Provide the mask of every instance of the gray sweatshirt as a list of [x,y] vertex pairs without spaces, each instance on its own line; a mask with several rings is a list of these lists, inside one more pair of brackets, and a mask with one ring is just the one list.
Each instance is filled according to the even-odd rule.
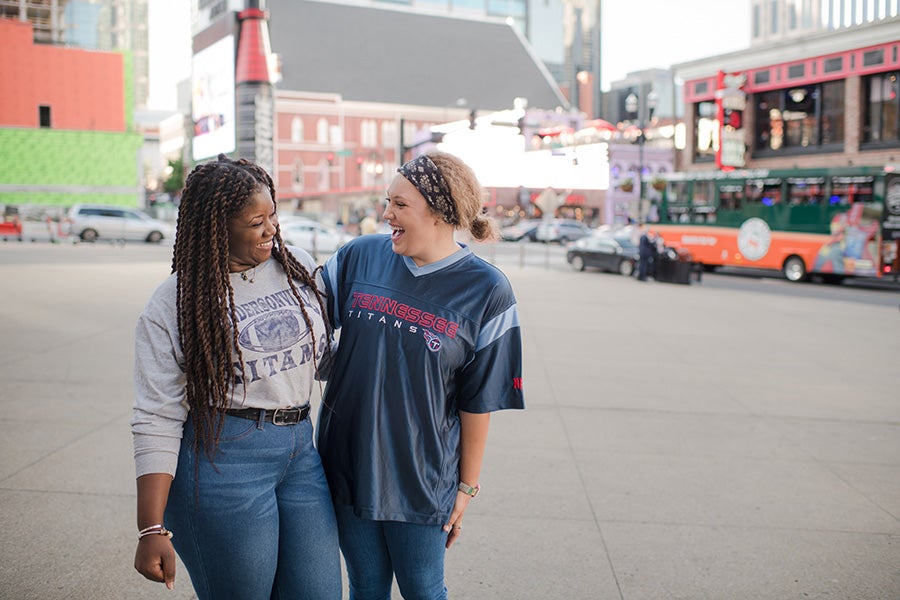
[[[320,360],[325,350],[325,329],[318,302],[307,287],[295,282],[306,304],[306,312],[314,322],[315,336],[313,340],[281,265],[273,258],[246,272],[247,281],[238,272],[230,275],[238,320],[238,339],[244,362],[243,374],[235,356],[235,382],[231,407],[272,409],[305,405],[309,403],[315,380],[313,348],[315,342],[315,356]],[[155,290],[138,321],[135,331],[135,403],[131,422],[137,478],[147,473],[175,473],[184,424],[189,414],[185,393],[184,355],[179,340],[176,309],[177,274],[173,274]],[[289,248],[295,256],[311,273],[315,267],[313,259],[301,249]]]

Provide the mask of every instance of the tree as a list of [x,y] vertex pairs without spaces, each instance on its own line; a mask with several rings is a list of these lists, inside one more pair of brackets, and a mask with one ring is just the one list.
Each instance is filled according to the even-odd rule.
[[183,161],[180,159],[168,160],[167,176],[163,183],[163,190],[173,198],[180,196],[180,193],[184,186],[185,175]]

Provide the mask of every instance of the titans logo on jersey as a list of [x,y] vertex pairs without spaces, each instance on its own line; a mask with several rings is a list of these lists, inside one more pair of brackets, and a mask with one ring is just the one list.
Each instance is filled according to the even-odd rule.
[[437,352],[441,347],[441,342],[439,338],[434,334],[427,330],[426,329],[423,333],[426,340],[426,344],[429,350],[433,352]]

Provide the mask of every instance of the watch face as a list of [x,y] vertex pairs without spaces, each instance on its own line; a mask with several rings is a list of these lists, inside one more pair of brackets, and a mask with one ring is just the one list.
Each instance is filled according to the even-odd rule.
[[747,260],[756,261],[762,258],[767,254],[771,240],[771,232],[767,223],[763,220],[759,218],[753,217],[745,221],[741,226],[738,233],[737,241],[738,249]]

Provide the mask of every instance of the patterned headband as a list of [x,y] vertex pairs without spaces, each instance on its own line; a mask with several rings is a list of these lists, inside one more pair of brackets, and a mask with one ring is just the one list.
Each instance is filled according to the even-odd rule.
[[447,224],[458,225],[459,221],[456,205],[452,198],[449,186],[438,168],[428,156],[423,154],[401,166],[397,171],[410,181],[423,196],[431,208],[440,215]]

